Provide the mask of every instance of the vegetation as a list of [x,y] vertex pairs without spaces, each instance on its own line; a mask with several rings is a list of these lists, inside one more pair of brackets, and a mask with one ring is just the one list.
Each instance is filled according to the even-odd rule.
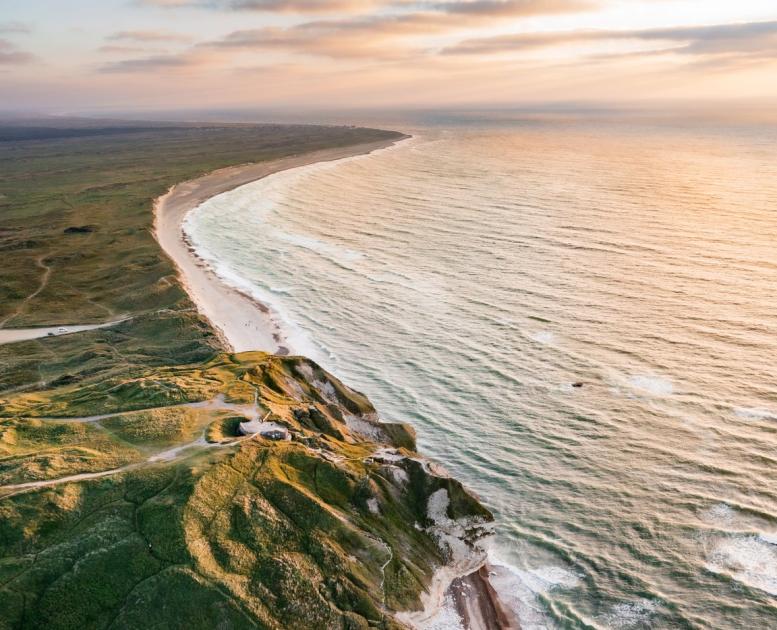
[[[248,353],[219,356],[199,367],[150,369],[137,381],[156,384],[138,389],[149,393],[148,406],[158,405],[158,391],[175,391],[187,401],[209,396],[210,405],[171,406],[137,413],[138,397],[112,403],[115,415],[97,420],[67,422],[35,419],[52,411],[62,414],[88,409],[116,389],[115,379],[98,380],[84,398],[75,384],[58,391],[12,394],[3,401],[2,413],[16,416],[5,425],[33,436],[16,442],[15,483],[38,479],[26,462],[36,462],[40,451],[67,453],[72,444],[88,442],[92,450],[105,458],[88,470],[111,472],[105,476],[36,488],[0,485],[0,596],[10,604],[0,616],[0,627],[94,628],[163,626],[200,628],[225,627],[284,628],[318,626],[328,628],[399,628],[390,612],[419,607],[419,596],[447,555],[430,512],[430,496],[443,489],[450,499],[445,518],[458,519],[470,545],[486,532],[491,515],[453,479],[432,475],[414,452],[402,446],[413,432],[394,423],[387,432],[367,400],[305,358]],[[272,420],[290,428],[293,440],[277,442],[259,437],[236,437],[235,422],[245,418],[224,412],[230,408],[251,406],[256,394],[256,415],[269,411]],[[191,443],[168,460],[154,458],[167,443]],[[203,435],[219,434],[218,446],[197,439],[198,430]]]
[[[451,559],[451,539],[472,547],[488,530],[491,514],[456,481],[436,474],[415,452],[415,434],[407,424],[381,424],[370,402],[307,359],[255,353],[226,354],[192,306],[151,235],[151,201],[173,183],[228,164],[383,137],[388,133],[361,129],[297,127],[138,127],[116,125],[0,129],[0,211],[4,217],[0,246],[5,264],[0,272],[0,319],[6,327],[95,322],[126,315],[133,319],[111,328],[0,347],[0,628],[142,628],[401,628],[392,612],[416,608],[436,568]],[[261,417],[287,427],[293,439],[281,441],[239,434],[240,423]]]
[[194,126],[103,124],[73,121],[57,126],[39,121],[25,126],[0,126],[0,269],[0,327],[98,323],[132,315],[133,319],[117,327],[74,336],[55,337],[11,346],[0,346],[0,390],[34,386],[43,387],[85,379],[105,371],[126,374],[141,366],[195,363],[213,356],[218,346],[212,332],[199,317],[176,278],[173,266],[160,250],[152,234],[152,201],[174,184],[221,167],[276,158],[312,150],[378,140],[397,136],[391,132],[363,128],[261,125]]

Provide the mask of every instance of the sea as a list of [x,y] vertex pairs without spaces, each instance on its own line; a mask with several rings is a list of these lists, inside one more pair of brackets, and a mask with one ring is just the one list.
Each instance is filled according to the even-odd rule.
[[[609,120],[605,117],[522,118],[518,116],[393,126],[413,138],[372,154],[282,172],[213,198],[191,213],[184,227],[196,248],[222,278],[268,304],[281,320],[293,352],[310,356],[373,401],[383,419],[409,422],[417,429],[420,450],[465,483],[495,514],[498,527],[488,555],[500,574],[495,586],[525,628],[777,628],[777,128],[731,123]],[[429,627],[456,630],[460,621],[450,609]]]

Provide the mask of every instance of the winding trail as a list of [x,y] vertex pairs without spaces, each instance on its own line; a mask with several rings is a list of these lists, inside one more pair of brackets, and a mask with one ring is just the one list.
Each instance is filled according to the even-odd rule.
[[45,264],[44,260],[50,254],[44,254],[35,259],[36,266],[43,269],[43,274],[38,288],[26,297],[15,310],[15,311],[0,322],[0,328],[4,327],[7,323],[22,313],[30,301],[40,294],[47,285],[53,268]]
[[8,485],[0,487],[0,492],[8,491],[8,494],[3,494],[0,498],[0,500],[8,498],[26,491],[68,483],[117,475],[142,466],[146,462],[139,462],[118,468],[91,473],[82,473],[59,478]]
[[[193,448],[221,448],[234,446],[246,440],[254,439],[256,435],[248,435],[225,442],[207,442],[204,431],[197,440],[153,453],[143,461],[112,469],[90,473],[83,473],[62,477],[0,486],[0,500],[28,491],[68,483],[117,475],[137,468],[149,463],[171,462],[188,456],[187,451]],[[224,400],[224,396],[221,394],[212,399],[205,401],[160,407],[156,407],[91,416],[83,417],[55,417],[13,416],[25,419],[32,419],[55,423],[92,423],[103,429],[99,422],[106,419],[163,408],[195,408],[237,412],[251,419],[256,419],[260,417],[261,412],[256,401],[253,405],[229,403]]]
[[197,440],[152,454],[143,461],[130,464],[117,468],[90,473],[83,473],[57,478],[0,486],[0,501],[25,492],[37,489],[69,483],[118,475],[141,467],[147,464],[160,463],[169,463],[187,457],[186,451],[196,447],[205,448],[225,448],[234,446],[244,441],[256,437],[252,435],[242,437],[226,442],[207,442],[203,435]]
[[220,394],[210,400],[177,404],[165,406],[159,406],[135,409],[91,416],[74,417],[70,416],[27,416],[16,414],[1,417],[11,417],[23,419],[31,419],[57,423],[98,423],[102,420],[131,414],[147,412],[162,409],[177,409],[184,408],[207,409],[219,411],[230,411],[241,414],[250,419],[258,419],[261,413],[256,401],[253,405],[230,403],[226,402],[224,394]]

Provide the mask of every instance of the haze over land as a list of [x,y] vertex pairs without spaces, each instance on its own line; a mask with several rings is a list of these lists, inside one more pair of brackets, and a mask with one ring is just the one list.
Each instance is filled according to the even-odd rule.
[[326,0],[318,2],[287,0],[80,0],[69,3],[65,12],[60,2],[7,0],[0,15],[0,77],[4,109],[47,111],[126,111],[134,109],[273,107],[339,108],[346,107],[439,107],[557,102],[634,104],[737,101],[766,107],[777,95],[777,7],[771,0],[428,0]]

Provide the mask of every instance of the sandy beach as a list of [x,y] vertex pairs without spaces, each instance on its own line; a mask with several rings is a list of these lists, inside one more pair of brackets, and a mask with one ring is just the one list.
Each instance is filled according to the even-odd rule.
[[512,612],[505,607],[489,580],[490,566],[486,563],[477,570],[466,576],[454,580],[447,591],[454,603],[457,612],[465,628],[469,630],[520,630],[520,625],[518,620]]
[[[269,307],[225,283],[196,253],[184,234],[183,223],[187,213],[212,197],[277,172],[324,161],[330,161],[361,155],[392,146],[397,141],[385,141],[312,152],[271,161],[225,168],[174,186],[155,202],[155,235],[161,246],[174,262],[179,271],[183,285],[200,312],[207,318],[219,336],[225,348],[235,352],[260,350],[287,355],[290,350],[277,320]],[[437,597],[430,595],[430,600],[442,599],[443,594],[451,598],[467,630],[518,630],[518,622],[504,609],[488,579],[488,569],[485,565],[472,568],[460,578],[452,574],[438,586],[442,588]],[[410,625],[433,612],[439,604],[434,604],[424,613],[407,613],[400,616]]]
[[183,222],[188,212],[212,197],[277,172],[320,162],[337,160],[370,153],[393,145],[397,141],[380,141],[312,152],[259,163],[253,163],[224,168],[174,186],[155,202],[155,236],[160,245],[178,268],[183,285],[200,312],[208,319],[226,348],[235,352],[260,350],[287,355],[289,349],[280,326],[270,309],[262,303],[224,283],[197,255],[183,233]]

